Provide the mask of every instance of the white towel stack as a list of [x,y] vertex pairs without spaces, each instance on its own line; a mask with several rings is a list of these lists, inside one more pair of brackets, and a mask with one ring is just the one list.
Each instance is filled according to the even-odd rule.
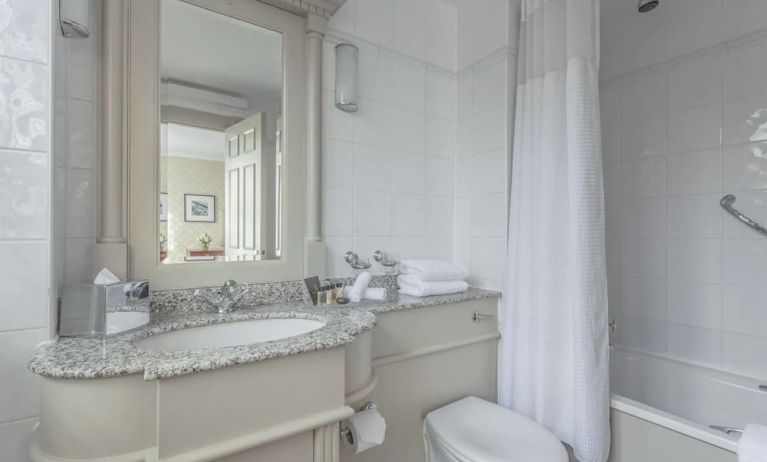
[[767,426],[755,424],[749,424],[745,426],[743,434],[740,438],[737,449],[738,462],[767,462]]
[[468,284],[464,279],[468,277],[468,270],[462,265],[442,260],[418,259],[402,260],[399,264],[399,275],[397,279],[401,294],[416,296],[420,297],[425,296],[450,294],[463,292],[468,289]]

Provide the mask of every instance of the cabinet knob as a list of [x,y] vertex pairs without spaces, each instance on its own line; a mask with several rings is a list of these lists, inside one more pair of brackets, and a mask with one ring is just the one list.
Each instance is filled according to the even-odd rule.
[[472,319],[474,322],[478,322],[484,319],[493,317],[489,314],[484,314],[476,311],[472,313]]

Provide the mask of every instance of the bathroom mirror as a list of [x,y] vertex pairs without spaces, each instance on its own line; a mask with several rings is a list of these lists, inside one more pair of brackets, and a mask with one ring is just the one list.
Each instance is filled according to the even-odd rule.
[[151,279],[153,288],[176,288],[219,284],[228,279],[243,281],[270,281],[302,278],[304,261],[304,207],[305,179],[304,40],[306,18],[254,0],[144,0],[130,2],[127,25],[128,105],[127,115],[129,267],[130,277]]
[[158,197],[160,226],[158,237],[160,263],[165,264],[195,263],[203,261],[260,261],[280,258],[281,207],[283,180],[281,144],[283,95],[283,33],[178,0],[162,0],[160,12],[160,172]]

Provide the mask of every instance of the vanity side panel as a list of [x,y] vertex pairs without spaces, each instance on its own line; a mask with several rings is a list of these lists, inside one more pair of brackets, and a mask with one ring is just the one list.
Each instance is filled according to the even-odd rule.
[[217,462],[274,462],[278,461],[303,462],[313,462],[313,431],[305,432],[249,450],[223,458],[217,459]]
[[271,427],[296,421],[318,413],[333,411],[344,407],[344,348],[326,350],[189,375],[176,378],[160,380],[158,407],[160,434],[159,452],[162,459],[242,437],[268,431]]
[[[470,395],[495,402],[497,398],[497,349],[498,345],[497,310],[497,299],[487,299],[439,306],[379,314],[377,325],[373,332],[373,366],[378,379],[377,387],[362,401],[375,400],[387,422],[387,434],[383,445],[354,456],[344,444],[341,453],[341,462],[361,462],[424,461],[423,419],[428,412]],[[471,315],[474,311],[493,316],[474,322]],[[362,403],[352,403],[357,407]]]
[[347,446],[342,445],[341,462],[361,462],[424,461],[423,419],[428,412],[470,395],[496,402],[497,340],[491,340],[402,361],[389,363],[375,368],[379,384],[366,399],[375,401],[387,423],[386,438],[382,445],[357,455],[352,454]]
[[156,383],[144,381],[142,375],[135,374],[124,377],[80,380],[41,377],[41,411],[40,424],[35,434],[36,443],[42,453],[59,458],[89,459],[137,452],[155,447],[155,421]]
[[[498,298],[489,299],[390,312],[377,315],[378,320],[373,336],[373,361],[386,357],[419,351],[425,348],[432,348],[464,341],[470,341],[478,337],[497,334],[498,330],[497,324]],[[485,314],[492,316],[477,322],[471,320],[474,312]]]

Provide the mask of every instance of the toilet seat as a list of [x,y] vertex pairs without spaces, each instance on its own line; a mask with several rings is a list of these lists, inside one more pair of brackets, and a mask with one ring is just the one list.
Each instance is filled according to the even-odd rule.
[[520,414],[476,397],[468,397],[428,413],[424,424],[428,450],[428,462],[568,462],[568,456],[564,447],[555,436],[538,423]]

